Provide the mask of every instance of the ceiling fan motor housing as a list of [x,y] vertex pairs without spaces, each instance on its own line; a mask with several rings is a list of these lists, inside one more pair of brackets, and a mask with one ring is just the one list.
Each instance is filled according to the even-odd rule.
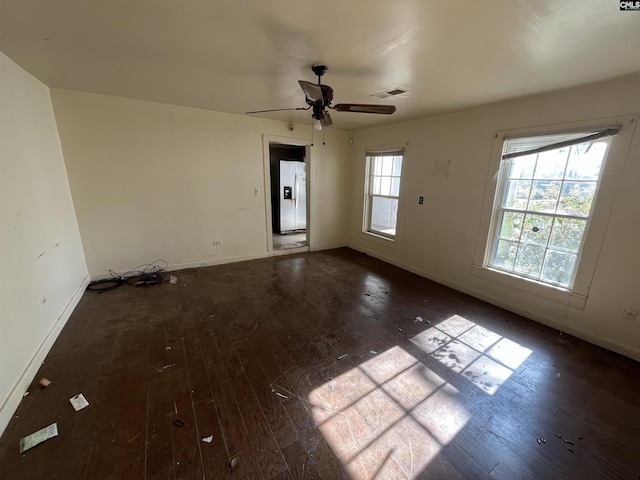
[[324,65],[315,65],[313,66],[312,67],[312,71],[319,77],[323,76],[324,74],[328,69],[328,67]]

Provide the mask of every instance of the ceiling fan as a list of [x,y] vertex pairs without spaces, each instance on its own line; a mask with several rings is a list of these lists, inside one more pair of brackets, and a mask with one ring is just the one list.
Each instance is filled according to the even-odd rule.
[[302,80],[297,81],[304,92],[308,107],[287,108],[263,110],[246,112],[248,114],[293,110],[307,110],[312,109],[313,126],[316,130],[320,130],[324,127],[332,125],[332,121],[329,113],[327,109],[331,109],[340,112],[352,112],[363,113],[384,114],[388,115],[394,113],[397,108],[393,105],[385,105],[342,103],[331,106],[333,99],[333,90],[330,86],[321,84],[321,78],[329,68],[324,65],[315,65],[310,68],[318,78],[317,84]]

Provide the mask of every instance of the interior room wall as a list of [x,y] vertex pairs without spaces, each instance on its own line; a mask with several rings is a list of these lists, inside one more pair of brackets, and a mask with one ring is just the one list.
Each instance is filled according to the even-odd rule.
[[[584,310],[543,299],[527,291],[510,288],[473,275],[472,270],[477,245],[484,234],[481,229],[481,217],[490,167],[494,134],[498,131],[600,119],[640,113],[640,76],[630,76],[607,82],[509,101],[470,110],[356,132],[352,168],[353,189],[351,194],[350,245],[356,248],[435,280],[608,348],[640,360],[640,317],[633,323],[621,317],[626,306],[640,308],[640,221],[640,135],[636,130],[620,176],[614,205],[606,222],[606,234],[597,258],[584,259],[597,262]],[[365,147],[406,144],[406,156],[403,164],[398,243],[391,245],[361,233],[364,197]],[[424,196],[424,205],[418,205],[418,196]]]
[[0,246],[0,372],[0,434],[5,428],[54,341],[80,298],[88,281],[87,271],[48,88],[0,52]]
[[[122,271],[159,259],[165,259],[173,269],[243,260],[267,255],[267,206],[270,199],[265,196],[263,136],[290,138],[294,143],[310,141],[310,125],[296,125],[290,131],[290,123],[80,92],[53,89],[52,97],[88,267],[92,278],[105,278],[109,270]],[[326,130],[326,145],[311,146],[310,167],[311,196],[311,250],[347,245],[349,210],[345,206],[350,146],[347,132],[332,128]]]

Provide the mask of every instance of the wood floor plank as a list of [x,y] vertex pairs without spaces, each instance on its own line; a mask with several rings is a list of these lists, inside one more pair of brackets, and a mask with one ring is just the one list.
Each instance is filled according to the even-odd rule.
[[263,474],[263,478],[271,478],[287,468],[279,448],[252,387],[250,381],[245,372],[245,368],[237,355],[232,355],[227,358],[226,369],[235,373],[235,379],[233,389],[239,404],[241,414],[248,429],[249,436],[255,455],[256,461]]
[[294,442],[283,449],[283,454],[286,460],[291,476],[295,480],[320,480],[320,476],[303,446],[298,442]]
[[[196,422],[198,437],[200,440],[199,446],[203,469],[203,477],[205,480],[226,479],[231,479],[233,476],[229,462],[231,460],[227,453],[219,423],[215,403],[212,399],[211,401],[205,402],[194,403],[194,417]],[[210,436],[213,437],[210,442],[202,441]]]
[[241,452],[249,448],[251,446],[245,423],[237,403],[230,378],[233,378],[233,372],[227,372],[224,362],[225,357],[214,361],[208,368],[209,375],[221,428],[222,434],[230,457],[236,456]]

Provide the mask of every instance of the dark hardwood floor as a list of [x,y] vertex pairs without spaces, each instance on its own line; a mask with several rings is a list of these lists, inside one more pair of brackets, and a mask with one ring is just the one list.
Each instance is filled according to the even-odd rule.
[[[11,479],[372,479],[413,478],[472,479],[638,479],[640,474],[640,364],[345,248],[176,272],[178,282],[146,287],[123,286],[102,294],[87,291],[51,351],[0,441],[0,479]],[[59,435],[20,455],[19,439],[57,421]],[[91,405],[76,413],[68,399],[82,392]],[[36,384],[42,376],[53,381],[46,389]]]

